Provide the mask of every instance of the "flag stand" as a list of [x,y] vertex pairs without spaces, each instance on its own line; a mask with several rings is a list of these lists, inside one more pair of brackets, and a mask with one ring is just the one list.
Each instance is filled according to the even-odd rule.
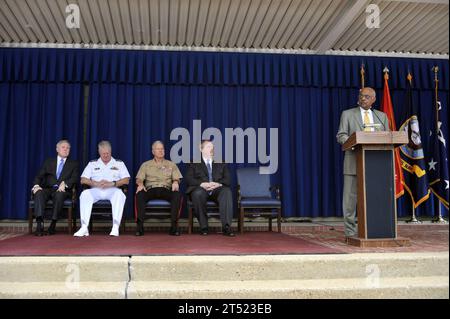
[[443,224],[448,224],[448,220],[447,222],[442,216],[441,208],[441,204],[439,200],[437,199],[435,199],[439,208],[438,211],[438,216],[435,217],[432,221],[432,223]]
[[422,222],[416,218],[414,205],[412,208],[412,215],[410,220],[406,221],[406,223],[417,224],[421,224]]

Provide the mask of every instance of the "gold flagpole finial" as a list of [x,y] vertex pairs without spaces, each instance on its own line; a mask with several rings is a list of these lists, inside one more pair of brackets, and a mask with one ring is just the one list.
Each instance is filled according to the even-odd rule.
[[407,79],[410,83],[411,85],[413,77],[411,73],[409,72],[408,71]]
[[387,80],[389,79],[389,70],[386,65],[384,69],[383,68],[384,75],[384,79]]
[[365,86],[365,73],[364,64],[362,64],[361,67],[360,71],[361,77],[361,88],[364,88]]
[[438,66],[434,66],[433,69],[434,74],[435,72],[435,82],[438,82],[437,74],[439,70],[439,67]]

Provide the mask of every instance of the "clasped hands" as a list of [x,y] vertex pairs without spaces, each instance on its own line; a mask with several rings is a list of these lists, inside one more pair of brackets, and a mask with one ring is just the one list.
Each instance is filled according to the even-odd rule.
[[104,189],[106,188],[110,188],[115,186],[115,183],[113,181],[109,181],[105,180],[97,181],[92,180],[91,183],[92,183],[91,187],[95,187]]
[[222,184],[215,182],[204,182],[200,184],[200,188],[201,187],[207,191],[209,192],[214,190],[214,189],[218,188],[222,186]]

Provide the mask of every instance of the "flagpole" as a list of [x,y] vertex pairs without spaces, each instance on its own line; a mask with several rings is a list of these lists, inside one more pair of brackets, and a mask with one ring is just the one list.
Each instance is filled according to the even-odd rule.
[[360,71],[361,77],[361,89],[365,87],[365,75],[364,64],[362,64],[361,67]]
[[421,224],[422,222],[416,218],[414,204],[412,204],[412,214],[411,219],[406,221],[406,223],[417,224]]
[[[414,203],[414,201],[412,201],[412,212],[411,219],[407,221],[406,222],[406,223],[417,224],[421,224],[422,222],[416,218]],[[412,86],[412,76],[410,72],[408,71],[407,79],[410,83]]]
[[[438,77],[438,73],[439,69],[438,66],[433,67],[434,76],[435,88],[435,102],[436,122],[435,124],[436,130],[435,134],[439,134],[439,128],[438,123],[439,119],[439,115],[438,94],[438,81],[439,83]],[[438,198],[435,195],[435,205],[438,205],[438,216],[435,217],[432,221],[432,223],[445,224],[449,223],[442,217],[441,204]]]

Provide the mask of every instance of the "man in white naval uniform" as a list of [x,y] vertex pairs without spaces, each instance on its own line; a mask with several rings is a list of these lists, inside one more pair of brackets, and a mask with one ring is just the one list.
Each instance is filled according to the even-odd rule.
[[126,200],[126,196],[119,187],[129,183],[130,175],[125,165],[122,161],[114,159],[111,155],[111,144],[107,141],[101,141],[98,145],[98,150],[100,157],[98,160],[94,160],[88,163],[81,176],[81,183],[92,187],[83,191],[80,196],[80,210],[81,228],[73,235],[77,237],[89,236],[88,227],[93,204],[100,200],[110,200],[112,208],[113,225],[110,236],[119,236],[119,228],[122,217],[124,205]]

